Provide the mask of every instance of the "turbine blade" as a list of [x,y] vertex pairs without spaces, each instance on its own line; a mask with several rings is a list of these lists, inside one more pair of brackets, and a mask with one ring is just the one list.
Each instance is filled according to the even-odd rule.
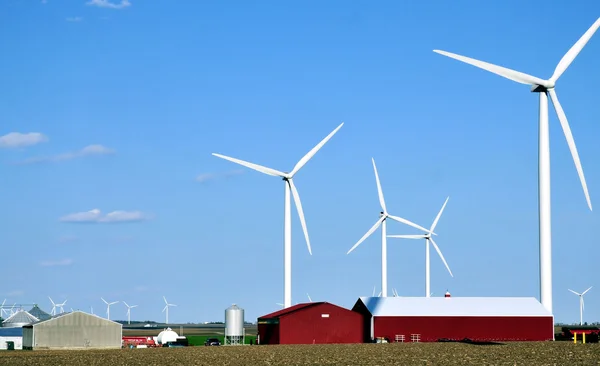
[[327,136],[312,149],[300,160],[289,174],[292,177],[318,152],[333,136],[343,125],[345,123],[342,123]]
[[453,277],[453,275],[441,251],[438,246],[432,238],[428,239],[430,240],[436,250],[446,267],[452,277]]
[[309,302],[312,302],[312,300],[309,294],[307,292],[307,296],[309,300]]
[[523,73],[510,69],[489,63],[471,58],[448,52],[439,50],[433,50],[434,52],[460,61],[485,70],[522,84],[531,85],[543,85],[547,83],[545,80]]
[[381,297],[382,293],[381,291],[378,295],[378,297]]
[[165,304],[169,304],[168,303],[165,296],[163,296],[163,297]]
[[372,297],[375,297],[376,286],[374,286],[373,290]]
[[274,176],[285,177],[286,175],[285,173],[266,167],[256,164],[248,162],[235,158],[230,157],[215,153],[212,153],[212,155],[238,164],[260,172],[269,175]]
[[167,305],[163,308],[162,312],[164,312],[168,307],[168,305]]
[[426,235],[387,235],[388,238],[395,238],[412,239],[425,239],[426,237]]
[[423,231],[429,233],[430,231],[410,221],[400,217],[391,215],[388,215],[388,217],[398,222],[403,223],[418,229]]
[[556,81],[564,72],[570,65],[583,48],[591,38],[600,26],[600,18],[598,18],[592,25],[581,37],[569,50],[563,57],[558,64],[550,80]]
[[381,186],[379,177],[374,159],[372,158],[373,167],[374,169],[377,187],[378,191],[378,195],[381,207],[385,214],[387,211],[383,194]]
[[581,294],[582,296],[586,294],[593,286],[591,286],[587,289]]
[[570,289],[567,290],[579,296],[581,296],[581,294]]
[[101,297],[102,301],[106,304],[108,304],[108,302],[104,299]]
[[449,199],[449,197],[447,197],[447,198],[438,214],[435,219],[430,229],[430,232],[433,232],[442,214],[443,210],[444,210]]
[[130,307],[124,300],[123,303],[124,303],[126,307],[130,308]]
[[589,209],[592,210],[592,206],[584,174],[580,160],[574,140],[569,125],[568,121],[565,114],[559,101],[556,93],[554,89],[550,89],[549,92],[555,109],[557,114],[566,139],[580,180]]
[[297,210],[305,238],[309,254],[312,255],[312,251],[311,247],[308,233],[305,219],[301,202],[297,189],[291,178],[287,182],[290,186],[295,205]]
[[347,253],[348,254],[354,250],[357,247],[375,231],[381,224],[385,218],[385,216],[381,216],[381,217],[363,236]]

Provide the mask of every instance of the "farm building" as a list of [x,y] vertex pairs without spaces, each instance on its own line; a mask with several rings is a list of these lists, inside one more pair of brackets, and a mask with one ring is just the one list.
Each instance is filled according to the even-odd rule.
[[310,303],[298,304],[258,318],[258,343],[263,344],[312,344],[335,343],[362,343],[363,335],[363,315],[327,302],[312,302]]
[[14,328],[19,327],[19,328],[37,321],[40,320],[28,312],[24,310],[20,310],[11,315],[7,319],[2,322],[2,327],[7,328]]
[[7,350],[9,342],[13,342],[14,349],[22,349],[22,337],[23,331],[22,327],[16,327],[6,328],[2,327],[4,328],[0,328],[0,350]]
[[23,349],[100,349],[121,348],[122,338],[122,324],[105,319],[94,315],[79,311],[62,313],[47,320],[39,321],[23,327]]
[[42,320],[46,320],[51,318],[51,315],[48,313],[40,309],[38,305],[34,305],[30,311],[29,309],[29,313],[37,318],[37,319]]
[[387,338],[389,342],[406,341],[434,342],[440,340],[458,340],[469,339],[473,341],[537,341],[554,340],[553,316],[534,298],[522,297],[387,297],[361,297],[353,307],[353,311],[364,315],[364,341],[369,342],[379,337]]

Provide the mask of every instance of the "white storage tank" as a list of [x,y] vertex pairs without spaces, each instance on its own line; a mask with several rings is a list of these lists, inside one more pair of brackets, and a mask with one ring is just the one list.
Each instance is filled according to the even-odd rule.
[[244,337],[245,333],[244,326],[244,310],[235,304],[225,310],[225,334],[224,345],[233,345],[244,344]]

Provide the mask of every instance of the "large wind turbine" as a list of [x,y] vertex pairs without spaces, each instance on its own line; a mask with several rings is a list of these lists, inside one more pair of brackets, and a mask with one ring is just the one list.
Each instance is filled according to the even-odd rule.
[[101,297],[102,301],[107,305],[107,309],[106,313],[107,315],[107,319],[110,320],[110,306],[118,303],[119,301],[110,302],[110,303],[105,300]]
[[382,268],[381,266],[382,274],[382,291],[380,295],[387,298],[387,247],[386,220],[389,218],[398,222],[403,223],[426,232],[428,232],[428,230],[410,221],[400,217],[391,215],[388,212],[385,203],[376,166],[374,159],[372,158],[373,167],[374,169],[380,204],[383,211],[380,214],[380,218],[367,232],[347,253],[348,254],[356,248],[374,232],[375,232],[380,225],[382,229]]
[[448,270],[451,276],[454,277],[441,251],[438,246],[432,238],[432,234],[437,224],[448,201],[449,196],[444,203],[441,209],[438,214],[434,220],[432,225],[427,234],[421,235],[388,235],[389,238],[421,239],[426,239],[426,297],[431,297],[430,286],[430,249],[429,244],[431,242]]
[[284,210],[284,308],[290,307],[292,303],[291,276],[291,212],[290,191],[293,197],[308,248],[309,254],[312,254],[308,233],[301,203],[297,189],[293,182],[293,178],[298,171],[306,164],[343,125],[342,123],[302,158],[289,173],[286,173],[259,165],[234,158],[215,153],[211,154],[218,157],[244,166],[268,175],[281,177],[285,183]]
[[130,324],[130,321],[131,309],[136,307],[139,305],[135,305],[129,306],[124,300],[123,302],[127,308],[127,314],[128,324]]
[[581,293],[576,292],[570,289],[567,289],[571,292],[579,296],[580,301],[580,325],[583,325],[583,320],[584,302],[583,297],[592,287],[591,285],[588,289]]
[[165,306],[162,311],[165,312],[166,310],[166,323],[164,324],[169,324],[168,317],[169,311],[169,307],[172,306],[176,306],[178,305],[168,303],[164,295],[163,298],[166,305]]
[[477,67],[522,84],[531,85],[531,91],[539,94],[539,131],[538,194],[540,258],[540,301],[547,310],[552,314],[551,225],[550,170],[549,126],[548,119],[548,94],[549,94],[561,125],[577,170],[589,208],[592,211],[592,207],[583,171],[573,137],[565,114],[559,102],[555,89],[555,84],[592,36],[600,26],[600,17],[595,22],[561,59],[550,79],[546,80],[506,68],[467,57],[444,51],[434,50],[435,52]]

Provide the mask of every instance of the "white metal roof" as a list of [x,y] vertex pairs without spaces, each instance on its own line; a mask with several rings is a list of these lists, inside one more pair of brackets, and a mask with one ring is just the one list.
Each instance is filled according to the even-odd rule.
[[542,305],[538,300],[532,297],[428,297],[361,297],[358,301],[363,303],[373,316],[553,316]]

